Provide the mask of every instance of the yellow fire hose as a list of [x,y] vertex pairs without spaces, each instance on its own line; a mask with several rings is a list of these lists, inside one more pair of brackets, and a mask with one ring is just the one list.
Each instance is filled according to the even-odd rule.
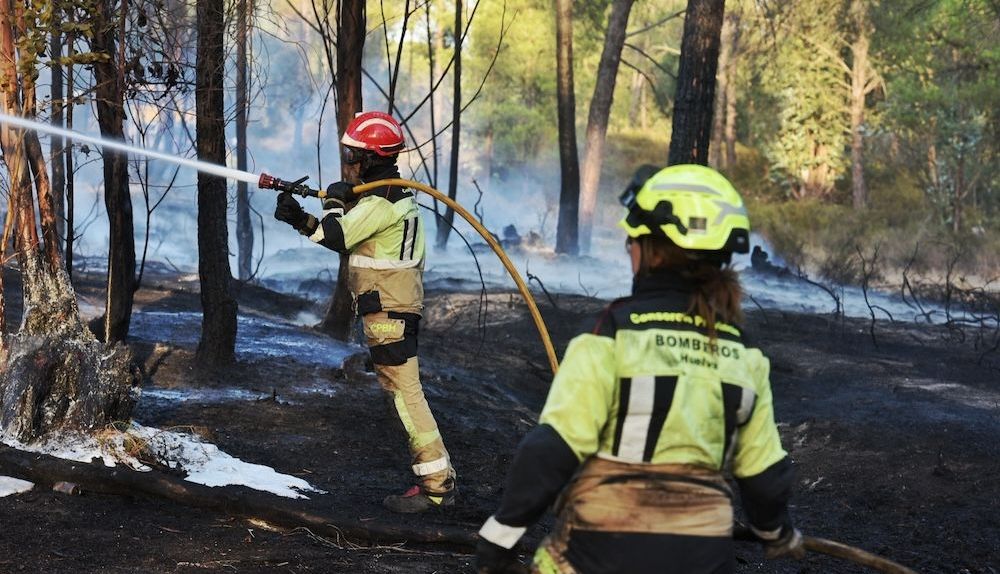
[[[493,237],[471,214],[455,201],[439,191],[427,185],[414,181],[403,179],[384,179],[363,184],[353,188],[354,194],[360,194],[375,188],[388,185],[410,188],[424,192],[450,207],[461,216],[480,234],[500,260],[516,285],[527,305],[546,351],[553,374],[558,371],[558,361],[549,335],[534,298],[516,269],[501,247]],[[320,190],[317,197],[322,198],[326,196],[325,191]]]
[[[425,193],[446,204],[465,219],[484,239],[500,260],[516,284],[528,307],[547,353],[551,368],[554,374],[558,371],[558,363],[553,346],[546,327],[533,297],[511,261],[491,234],[466,210],[459,204],[436,189],[419,182],[403,179],[385,179],[363,184],[353,188],[354,194],[360,194],[382,186],[396,186],[416,189]],[[804,540],[804,546],[808,551],[841,558],[888,574],[918,574],[916,571],[884,558],[855,547],[831,540],[806,536]],[[734,531],[734,539],[747,541],[758,539],[745,526],[738,524]],[[326,198],[326,192],[322,190],[314,191],[310,190],[309,194],[321,198]]]
[[[466,210],[459,204],[436,189],[421,183],[404,179],[386,179],[368,183],[354,187],[354,194],[360,194],[381,186],[391,185],[415,189],[425,192],[450,207],[467,221],[481,235],[501,261],[520,291],[528,307],[546,350],[553,373],[557,372],[558,362],[546,327],[535,302],[525,283],[501,247],[487,230]],[[837,542],[820,538],[805,537],[804,544],[807,550],[841,558],[890,574],[917,574],[916,572],[902,565],[860,549]],[[325,192],[321,191],[320,197],[325,197]]]
[[[844,559],[886,574],[918,574],[916,571],[892,561],[864,550],[838,542],[822,538],[803,536],[803,546],[807,551]],[[733,538],[738,541],[745,541],[760,542],[759,538],[745,525],[739,522],[734,527]]]

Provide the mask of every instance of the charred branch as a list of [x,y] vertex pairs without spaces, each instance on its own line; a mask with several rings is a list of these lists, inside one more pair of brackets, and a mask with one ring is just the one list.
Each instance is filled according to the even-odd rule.
[[870,261],[866,259],[860,248],[856,246],[856,251],[861,263],[861,270],[862,276],[861,287],[864,299],[870,313],[871,318],[869,332],[874,346],[878,349],[878,343],[875,332],[876,319],[875,308],[869,299],[868,290],[874,271],[878,256],[878,246],[876,245],[873,251],[872,257]]

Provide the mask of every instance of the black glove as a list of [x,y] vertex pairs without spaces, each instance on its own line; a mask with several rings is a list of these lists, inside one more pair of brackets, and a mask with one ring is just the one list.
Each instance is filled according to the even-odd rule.
[[353,201],[355,197],[353,191],[354,185],[344,181],[340,181],[331,184],[327,187],[326,194],[326,198],[330,200],[337,200],[343,204],[347,204]]
[[306,213],[290,193],[284,192],[278,195],[277,199],[277,203],[274,215],[276,219],[287,223],[304,235],[311,235],[315,230],[318,224],[316,218]]
[[784,557],[795,559],[801,559],[805,557],[806,553],[803,536],[799,530],[793,527],[785,526],[782,530],[781,534],[777,539],[770,541],[763,541],[765,553],[765,558],[772,559]]
[[485,540],[481,539],[477,542],[475,565],[477,574],[525,574],[529,571],[517,561],[517,555],[514,550],[504,548]]

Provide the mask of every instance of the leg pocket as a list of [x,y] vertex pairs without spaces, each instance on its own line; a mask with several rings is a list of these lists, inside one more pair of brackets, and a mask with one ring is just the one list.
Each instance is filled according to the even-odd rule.
[[369,346],[382,345],[402,340],[406,329],[406,322],[401,319],[390,318],[381,313],[363,316],[364,331]]

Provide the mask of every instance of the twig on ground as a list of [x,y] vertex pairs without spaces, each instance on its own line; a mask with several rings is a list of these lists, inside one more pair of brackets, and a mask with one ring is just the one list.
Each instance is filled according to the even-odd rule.
[[599,291],[595,290],[592,294],[589,289],[584,285],[582,281],[582,277],[580,272],[578,272],[578,284],[584,293],[586,297],[596,298]]
[[751,301],[760,311],[764,319],[765,325],[769,325],[769,319],[768,315],[766,311],[754,297],[747,292],[747,296]]
[[533,274],[526,267],[526,276],[529,281],[533,281],[537,283],[553,307],[558,310],[559,308],[554,298],[548,291],[541,280],[537,276]]
[[795,277],[809,284],[819,288],[826,292],[833,300],[835,304],[834,314],[838,316],[842,315],[843,309],[840,297],[829,287],[821,283],[812,280],[803,272],[801,268],[798,268],[795,273]]
[[879,246],[876,244],[873,250],[872,258],[870,264],[862,252],[860,246],[855,246],[856,252],[861,262],[862,280],[861,286],[864,299],[871,316],[869,331],[874,346],[878,349],[878,343],[875,332],[876,318],[873,305],[870,301],[868,294],[868,287],[873,274],[878,255]]

